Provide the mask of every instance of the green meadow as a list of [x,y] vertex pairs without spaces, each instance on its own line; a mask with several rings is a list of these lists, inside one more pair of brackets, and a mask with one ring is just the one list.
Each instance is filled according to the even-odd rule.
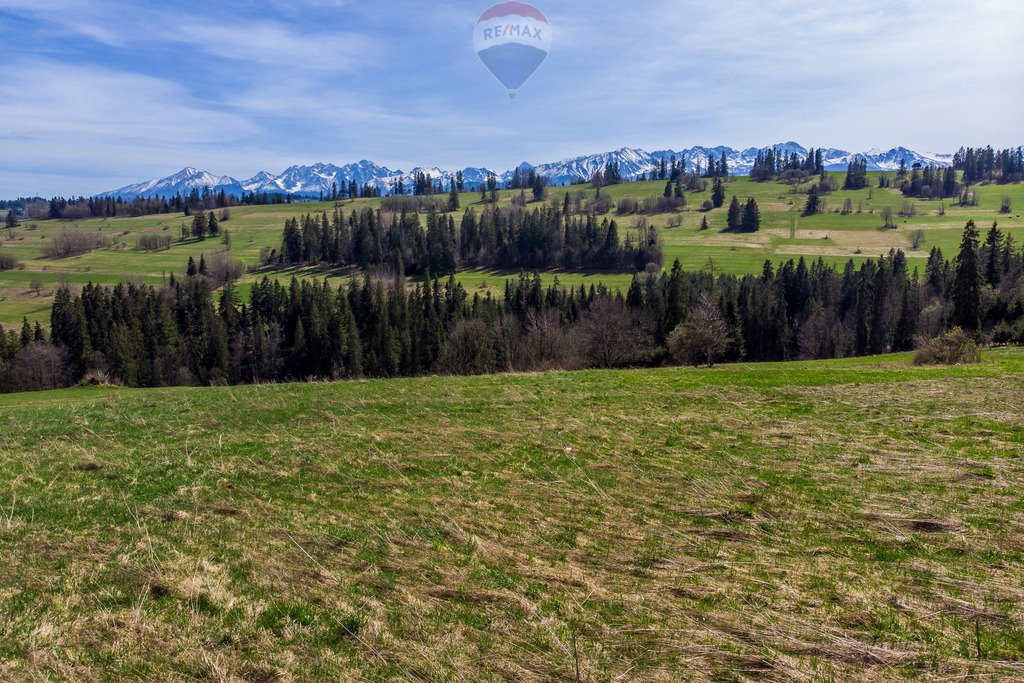
[[[995,221],[1020,244],[1024,243],[1024,185],[976,187],[981,201],[977,207],[959,207],[951,201],[912,200],[917,215],[897,220],[897,230],[883,231],[881,213],[888,206],[898,213],[907,201],[895,190],[873,188],[855,192],[838,191],[826,197],[828,213],[802,218],[807,186],[752,182],[746,178],[731,178],[727,186],[728,196],[757,199],[762,215],[762,230],[756,234],[725,234],[726,208],[704,213],[699,209],[711,192],[687,193],[688,206],[681,214],[645,217],[662,232],[667,266],[678,258],[687,270],[711,268],[717,272],[739,274],[760,272],[765,260],[779,262],[802,256],[837,263],[874,257],[894,249],[906,249],[912,265],[922,266],[931,247],[940,247],[948,257],[956,253],[964,223],[973,218],[984,228]],[[180,240],[181,226],[191,219],[176,214],[103,220],[26,222],[19,228],[0,232],[0,253],[10,253],[23,264],[20,270],[0,271],[0,325],[19,324],[23,316],[47,324],[52,293],[60,282],[113,284],[125,280],[156,284],[183,270],[188,258],[229,249],[220,239]],[[223,228],[231,233],[230,255],[257,269],[261,248],[279,248],[284,220],[306,212],[333,211],[334,203],[299,204],[234,208]],[[43,246],[66,229],[96,230],[110,240],[113,246],[72,258],[44,259]],[[518,273],[470,271],[457,276],[470,291],[501,293],[505,280]],[[576,286],[601,281],[615,287],[627,287],[631,276],[618,274],[546,273],[543,279]],[[601,191],[614,201],[660,195],[665,187],[660,180],[608,186]],[[140,252],[136,247],[141,234],[169,234],[173,240],[171,248],[160,252]],[[591,185],[549,189],[552,198],[582,192],[592,198],[597,192]],[[607,217],[617,219],[622,235],[635,225],[639,216],[619,216],[614,207]],[[280,277],[323,275],[323,272],[249,273],[246,282],[268,274]],[[479,192],[461,195],[462,208],[482,208]],[[346,212],[363,206],[379,206],[380,200],[357,200],[340,203]],[[911,250],[910,233],[919,229],[925,232],[920,250]],[[998,213],[1002,197],[1011,196],[1014,212],[1008,215]],[[508,205],[517,192],[501,191],[498,203]],[[838,213],[848,198],[854,210],[849,216]],[[699,229],[706,216],[710,229]]]
[[0,680],[445,681],[1010,681],[1024,678],[1024,357],[1021,349],[988,350],[979,366],[917,369],[903,356],[697,370],[673,369],[161,390],[90,388],[0,398]]

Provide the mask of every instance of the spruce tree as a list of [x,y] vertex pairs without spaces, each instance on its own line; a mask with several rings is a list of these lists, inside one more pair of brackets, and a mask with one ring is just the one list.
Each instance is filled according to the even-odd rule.
[[734,232],[739,230],[743,216],[743,210],[737,196],[734,195],[730,204],[728,211],[727,224],[728,230]]
[[979,235],[976,225],[972,219],[965,227],[959,253],[955,261],[956,271],[952,290],[953,310],[953,319],[955,325],[969,332],[976,332],[980,326],[980,317],[981,297],[980,288],[981,280],[978,255],[979,245]]
[[460,204],[459,195],[455,181],[452,181],[452,185],[449,193],[448,204],[448,211],[453,212],[459,210]]
[[720,208],[724,205],[726,194],[725,187],[721,179],[715,179],[712,192],[712,203],[715,209]]
[[820,209],[820,196],[818,187],[816,184],[811,186],[810,190],[808,194],[808,199],[803,214],[805,216],[811,216],[817,214]]
[[200,210],[193,217],[192,229],[191,231],[193,236],[201,240],[206,240],[208,225],[206,212]]
[[749,198],[743,210],[743,215],[740,228],[742,232],[751,233],[759,231],[761,222],[759,209],[755,199]]
[[986,258],[985,271],[985,277],[987,284],[993,287],[998,286],[1001,280],[1002,273],[1003,245],[1003,236],[998,227],[998,223],[994,222],[986,237],[985,246],[985,254]]

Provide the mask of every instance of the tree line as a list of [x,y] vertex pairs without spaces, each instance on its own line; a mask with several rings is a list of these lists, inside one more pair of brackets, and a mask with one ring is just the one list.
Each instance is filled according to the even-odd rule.
[[488,207],[478,214],[473,208],[466,211],[457,227],[454,216],[432,210],[423,217],[417,212],[390,213],[366,208],[345,214],[341,209],[286,220],[280,250],[267,253],[266,262],[278,265],[320,265],[378,270],[384,268],[405,274],[446,276],[463,269],[492,268],[522,270],[562,268],[619,272],[643,271],[652,263],[660,268],[664,259],[658,230],[645,224],[621,235],[616,221],[589,215],[569,215],[568,201],[563,205],[528,210],[517,207]]
[[767,261],[761,274],[740,277],[683,271],[678,260],[668,272],[636,275],[627,291],[613,291],[601,285],[586,287],[543,286],[539,275],[522,275],[506,282],[504,297],[468,293],[453,277],[410,284],[400,275],[382,278],[367,275],[335,288],[325,281],[293,280],[287,286],[267,277],[254,286],[248,303],[242,301],[230,281],[219,293],[198,271],[159,287],[123,283],[113,288],[90,284],[77,293],[65,286],[56,291],[49,337],[38,324],[0,333],[0,389],[7,391],[62,387],[90,378],[143,387],[188,384],[240,383],[321,378],[389,377],[435,373],[472,374],[489,372],[663,365],[678,362],[699,363],[833,358],[905,351],[956,326],[997,342],[1024,343],[1024,254],[994,225],[983,238],[972,222],[965,228],[960,253],[951,261],[933,249],[923,273],[910,269],[902,251],[837,268],[822,261],[790,260],[776,268]]
[[750,175],[751,180],[758,182],[766,182],[777,179],[785,181],[791,179],[799,180],[811,175],[825,175],[825,168],[822,150],[809,149],[806,156],[802,158],[794,152],[788,157],[782,152],[774,148],[768,148],[757,153]]
[[1003,183],[1024,181],[1024,148],[1020,147],[995,150],[991,145],[984,148],[962,148],[954,155],[953,168],[963,172],[963,183],[970,184],[984,181]]

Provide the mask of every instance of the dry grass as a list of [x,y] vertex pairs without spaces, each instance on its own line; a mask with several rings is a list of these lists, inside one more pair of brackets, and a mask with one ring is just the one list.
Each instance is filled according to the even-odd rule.
[[590,373],[196,390],[130,391],[106,388],[0,399],[0,678],[218,680],[575,680],[576,665],[585,681],[769,681],[1020,680],[1024,675],[1024,498],[1023,355],[1005,350],[978,367],[914,370],[907,358],[690,371]]

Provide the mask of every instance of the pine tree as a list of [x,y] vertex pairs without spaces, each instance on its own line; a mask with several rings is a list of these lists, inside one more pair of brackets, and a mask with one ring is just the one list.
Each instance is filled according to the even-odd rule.
[[23,321],[20,336],[20,343],[22,347],[27,347],[33,340],[33,334],[32,329],[26,317],[23,317]]
[[868,187],[867,170],[867,163],[865,159],[859,158],[855,158],[849,163],[846,178],[844,185],[844,190],[860,190]]
[[972,219],[965,227],[959,253],[955,261],[956,271],[952,291],[954,325],[973,333],[979,329],[981,300],[978,252],[979,246],[979,235],[976,225]]
[[218,236],[220,232],[219,222],[215,213],[216,212],[210,211],[208,218],[208,233],[212,236]]
[[985,277],[987,284],[993,287],[998,286],[1001,280],[1002,273],[1003,247],[1003,236],[998,227],[998,223],[994,222],[986,237],[985,246],[986,265],[985,270]]
[[208,225],[207,216],[204,211],[200,210],[194,215],[191,232],[193,236],[201,240],[206,240]]
[[726,194],[725,187],[721,179],[715,179],[712,192],[712,204],[716,209],[721,208],[724,204]]
[[728,211],[727,224],[728,230],[734,232],[739,230],[743,216],[743,210],[737,196],[734,195],[730,204]]
[[816,184],[811,186],[808,196],[808,199],[803,214],[805,216],[811,216],[817,214],[820,209],[820,196],[818,187]]
[[203,276],[207,276],[208,274],[207,264],[206,264],[204,255],[201,254],[198,266],[198,275]]
[[7,213],[5,224],[6,228],[11,229],[18,227],[19,223],[13,209],[10,209]]
[[189,255],[186,273],[187,277],[195,277],[198,273],[197,267],[194,258]]
[[945,170],[943,181],[943,197],[950,198],[957,195],[957,177],[955,168],[950,167]]
[[452,181],[451,189],[450,189],[448,201],[448,211],[451,212],[458,211],[460,207],[460,201],[457,186],[455,181]]
[[755,199],[749,198],[743,210],[743,215],[740,228],[742,232],[749,233],[760,231],[760,222],[761,222],[759,209]]

